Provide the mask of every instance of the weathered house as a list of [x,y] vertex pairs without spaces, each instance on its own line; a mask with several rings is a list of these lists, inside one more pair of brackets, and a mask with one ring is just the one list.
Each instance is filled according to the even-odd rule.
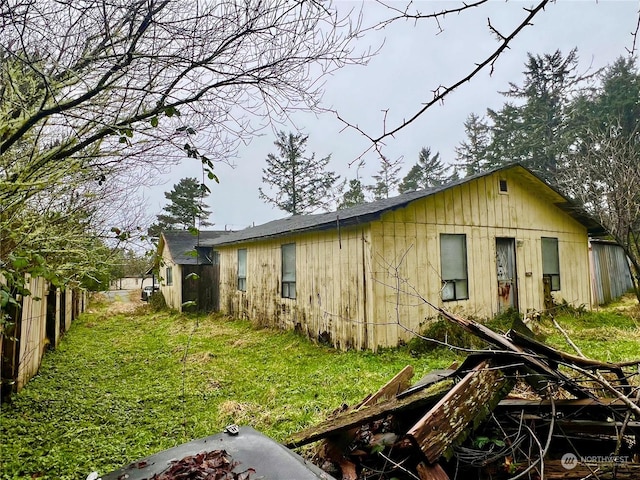
[[197,235],[185,230],[161,232],[158,247],[158,261],[156,267],[159,273],[160,287],[168,306],[177,310],[217,311],[219,309],[218,268],[217,253],[213,252],[210,247],[203,248],[198,245],[202,242],[213,240],[230,232],[224,231],[200,231]]
[[589,234],[604,234],[601,226],[583,214],[563,196],[523,166],[513,165],[460,180],[444,186],[410,193],[330,213],[285,218],[199,243],[212,246],[220,255],[220,310],[269,325],[301,330],[310,336],[328,341],[340,348],[372,348],[396,345],[408,339],[436,314],[428,303],[476,317],[487,318],[511,307],[523,313],[542,310],[551,298],[577,305],[592,305],[589,266]]

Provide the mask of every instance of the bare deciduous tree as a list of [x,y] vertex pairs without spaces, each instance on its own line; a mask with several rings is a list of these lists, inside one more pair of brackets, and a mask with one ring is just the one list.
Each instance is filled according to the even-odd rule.
[[612,124],[609,129],[592,131],[588,139],[588,145],[582,147],[570,159],[566,172],[564,182],[571,195],[580,201],[589,213],[598,220],[624,249],[633,266],[636,290],[636,294],[640,300],[640,289],[637,284],[640,277],[640,168],[638,168],[638,155],[637,132],[631,132],[631,135],[621,135],[622,128]]
[[[246,139],[267,120],[284,118],[293,108],[315,109],[321,93],[319,77],[350,62],[363,62],[367,56],[354,56],[352,46],[359,30],[348,17],[342,18],[325,2],[276,0],[268,2],[253,0],[235,1],[137,0],[131,1],[11,0],[0,9],[0,87],[3,93],[0,108],[0,154],[12,156],[16,161],[0,168],[0,199],[6,207],[35,192],[34,184],[58,182],[67,169],[118,165],[120,169],[143,160],[156,165],[177,155],[196,157],[211,169],[213,160],[226,158],[240,139]],[[177,147],[181,151],[166,149],[167,144]]]
[[[283,121],[294,109],[316,110],[321,94],[323,76],[348,63],[365,63],[370,53],[354,54],[354,43],[359,34],[358,16],[339,16],[329,2],[294,0],[86,0],[9,0],[0,2],[0,272],[34,271],[35,262],[41,264],[43,244],[48,248],[47,268],[52,277],[64,265],[80,269],[78,258],[90,259],[92,245],[107,233],[121,241],[131,233],[109,215],[132,193],[119,191],[122,181],[137,173],[136,184],[147,182],[148,175],[185,156],[196,159],[212,179],[214,162],[228,159],[237,146],[271,121]],[[17,254],[22,260],[10,263]],[[57,255],[66,248],[68,255]]]

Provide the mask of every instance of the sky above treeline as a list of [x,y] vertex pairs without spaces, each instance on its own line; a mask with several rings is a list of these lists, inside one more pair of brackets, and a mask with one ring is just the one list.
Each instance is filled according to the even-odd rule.
[[[440,85],[448,86],[465,77],[499,45],[487,27],[487,18],[500,31],[509,32],[524,19],[531,2],[521,1],[492,1],[463,14],[446,16],[438,25],[433,21],[398,21],[380,30],[372,31],[362,39],[362,47],[383,45],[378,54],[365,66],[347,66],[326,79],[323,107],[337,110],[341,117],[373,136],[381,134],[386,121],[387,129],[414,115]],[[422,147],[430,148],[446,165],[455,162],[455,147],[465,140],[464,121],[471,112],[483,116],[488,108],[499,109],[507,99],[498,92],[507,90],[510,82],[521,85],[528,52],[538,56],[559,50],[565,55],[577,47],[580,74],[588,74],[608,65],[632,49],[640,4],[637,0],[561,0],[550,4],[513,41],[510,48],[497,61],[492,72],[488,68],[460,87],[392,138],[386,139],[383,153],[392,161],[402,159],[402,178],[415,163]],[[268,153],[276,153],[274,129],[309,134],[306,153],[321,158],[331,154],[330,168],[346,180],[359,177],[365,185],[375,183],[371,176],[380,169],[380,159],[374,150],[364,154],[371,143],[355,130],[347,128],[331,113],[319,115],[295,113],[291,123],[267,128],[247,145],[240,148],[231,165],[221,164],[215,169],[221,183],[207,182],[212,191],[206,202],[212,212],[213,229],[241,229],[288,215],[259,199],[258,188],[262,186],[262,173]],[[144,191],[149,212],[155,216],[167,202],[163,194],[185,176],[202,177],[201,168],[191,159],[186,159],[161,178],[161,183]],[[371,1],[359,2],[338,1],[335,5],[342,12],[363,10],[364,25],[372,25],[389,14],[380,4]],[[418,1],[413,4],[422,13],[440,11],[459,2]],[[390,5],[400,9],[402,2],[389,1]],[[358,168],[360,158],[365,164]]]

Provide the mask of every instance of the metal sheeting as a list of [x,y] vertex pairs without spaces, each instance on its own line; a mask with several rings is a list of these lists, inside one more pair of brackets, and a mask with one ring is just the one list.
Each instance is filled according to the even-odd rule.
[[592,281],[593,299],[594,303],[599,305],[608,303],[616,299],[633,288],[632,278],[627,258],[621,246],[612,242],[592,241],[590,243],[592,271]]

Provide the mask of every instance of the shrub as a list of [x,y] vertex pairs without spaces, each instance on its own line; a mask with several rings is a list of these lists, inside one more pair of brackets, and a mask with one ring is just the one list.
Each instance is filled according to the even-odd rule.
[[148,303],[149,306],[152,311],[157,312],[167,310],[167,304],[162,292],[160,291],[156,291],[149,296]]

